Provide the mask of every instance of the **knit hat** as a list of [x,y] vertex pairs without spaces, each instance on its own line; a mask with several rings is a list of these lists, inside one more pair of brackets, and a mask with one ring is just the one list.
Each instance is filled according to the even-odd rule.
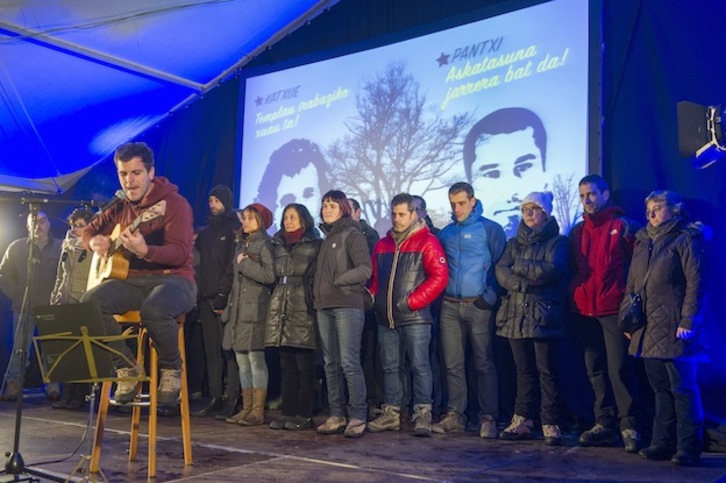
[[259,203],[253,203],[244,208],[244,210],[251,209],[258,213],[263,222],[265,230],[269,229],[273,223],[273,215],[271,211],[263,205]]
[[547,190],[543,192],[533,192],[529,194],[524,198],[520,204],[520,208],[526,205],[531,203],[535,204],[541,208],[549,218],[551,215],[552,210],[553,194]]
[[214,196],[219,199],[222,204],[224,205],[225,209],[229,211],[233,208],[233,195],[231,190],[227,186],[220,184],[212,188],[208,196]]

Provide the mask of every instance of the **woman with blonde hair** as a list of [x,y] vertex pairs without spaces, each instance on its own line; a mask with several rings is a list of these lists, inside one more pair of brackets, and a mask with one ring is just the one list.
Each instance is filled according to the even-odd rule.
[[[705,259],[705,243],[708,232],[701,223],[689,223],[681,197],[675,191],[652,191],[645,200],[648,225],[636,234],[636,242],[626,285],[626,301],[632,291],[642,297],[645,326],[632,333],[629,349],[630,354],[643,359],[647,377],[655,393],[655,412],[650,446],[638,452],[643,458],[651,460],[670,460],[677,465],[692,466],[699,464],[702,447],[703,413],[697,377],[697,366],[705,357],[703,326],[704,271],[708,265]],[[622,317],[627,304],[623,304]]]

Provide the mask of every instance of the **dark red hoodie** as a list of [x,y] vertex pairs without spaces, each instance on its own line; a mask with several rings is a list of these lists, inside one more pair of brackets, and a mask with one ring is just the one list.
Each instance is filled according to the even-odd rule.
[[178,188],[164,177],[158,176],[152,180],[153,189],[138,203],[133,203],[126,199],[104,212],[83,231],[84,244],[88,247],[89,240],[97,234],[110,235],[117,224],[125,227],[131,224],[137,217],[163,199],[167,202],[164,215],[139,225],[138,231],[142,234],[149,248],[147,255],[142,259],[131,254],[129,277],[152,273],[171,274],[194,281],[194,272],[192,264],[193,230],[193,216],[191,207],[186,199],[178,193]]

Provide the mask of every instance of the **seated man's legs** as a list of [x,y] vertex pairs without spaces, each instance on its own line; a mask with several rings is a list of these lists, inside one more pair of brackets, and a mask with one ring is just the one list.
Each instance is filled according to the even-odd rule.
[[158,403],[165,405],[176,403],[181,389],[181,361],[178,343],[178,329],[176,317],[189,311],[193,307],[196,300],[196,285],[188,280],[174,276],[155,275],[146,277],[137,277],[129,281],[143,289],[147,295],[141,305],[141,317],[151,336],[158,354],[160,378],[158,389]]
[[191,282],[180,277],[158,275],[160,276],[140,277],[129,279],[129,282],[135,285],[144,291],[146,295],[140,307],[142,319],[155,343],[159,358],[159,368],[164,369],[179,369],[181,365],[178,343],[178,330],[176,317],[189,311],[194,306],[196,299],[196,286]]
[[[121,328],[119,324],[114,318],[114,314],[122,314],[126,312],[139,309],[143,300],[143,291],[124,280],[111,279],[86,292],[81,299],[81,303],[96,303],[100,308],[107,335],[121,335]],[[135,361],[135,356],[125,341],[118,341],[107,344],[122,354],[131,361]],[[122,357],[114,353],[113,358],[114,365],[117,369],[133,367]]]

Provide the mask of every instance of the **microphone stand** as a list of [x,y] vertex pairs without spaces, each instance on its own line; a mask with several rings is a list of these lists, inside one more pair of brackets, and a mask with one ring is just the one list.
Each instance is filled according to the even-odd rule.
[[[22,198],[20,202],[28,204],[30,214],[29,233],[29,253],[27,271],[27,282],[17,328],[22,334],[20,348],[17,352],[20,360],[19,392],[16,402],[16,413],[14,443],[12,452],[6,452],[7,460],[5,465],[4,474],[14,475],[13,481],[40,481],[37,477],[42,477],[53,481],[62,482],[67,481],[67,479],[39,469],[26,466],[19,450],[23,404],[23,390],[25,382],[25,376],[28,353],[28,347],[30,335],[28,329],[30,314],[30,296],[33,292],[35,253],[35,230],[40,203],[78,204],[76,201],[70,201]],[[14,338],[17,343],[17,331]]]

